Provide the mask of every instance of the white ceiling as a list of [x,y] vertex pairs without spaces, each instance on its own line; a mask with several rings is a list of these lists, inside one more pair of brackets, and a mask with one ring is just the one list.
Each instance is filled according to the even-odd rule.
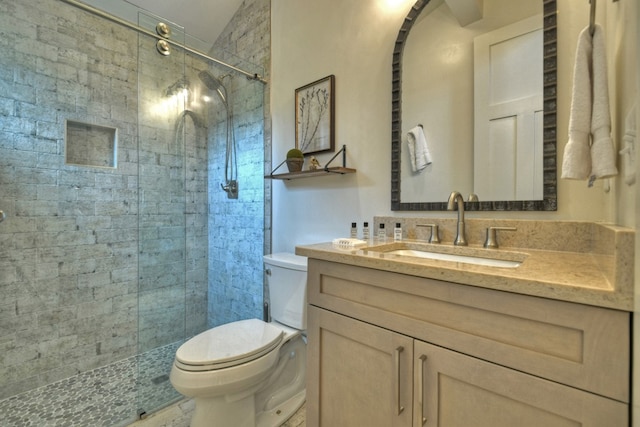
[[169,20],[184,27],[187,33],[205,42],[209,47],[216,40],[241,5],[242,0],[127,0],[128,2]]
[[138,13],[140,7],[144,10],[183,27],[188,35],[185,40],[186,44],[207,53],[213,44],[238,10],[243,0],[81,0],[82,2],[136,24],[139,18]]

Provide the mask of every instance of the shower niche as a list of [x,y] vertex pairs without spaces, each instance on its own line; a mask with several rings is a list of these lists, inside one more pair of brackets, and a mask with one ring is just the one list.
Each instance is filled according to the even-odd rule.
[[72,165],[113,168],[117,168],[117,130],[116,128],[70,120],[66,120],[65,125],[65,164]]

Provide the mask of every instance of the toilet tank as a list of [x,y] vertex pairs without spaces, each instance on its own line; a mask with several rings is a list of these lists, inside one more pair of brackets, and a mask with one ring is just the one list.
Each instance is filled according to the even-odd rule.
[[307,258],[290,253],[276,253],[264,256],[265,270],[267,274],[267,281],[269,293],[271,317],[275,321],[296,329],[306,330],[306,305],[307,301],[306,294],[307,262]]

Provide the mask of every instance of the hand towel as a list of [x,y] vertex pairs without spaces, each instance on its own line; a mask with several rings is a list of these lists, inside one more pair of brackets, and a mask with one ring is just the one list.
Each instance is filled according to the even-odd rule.
[[624,180],[627,185],[633,185],[636,180],[635,149],[636,133],[636,106],[634,105],[627,115],[625,122],[625,133],[623,137],[624,148],[618,153],[623,157],[624,169]]
[[602,28],[596,24],[593,36],[592,71],[593,102],[591,124],[592,143],[591,148],[591,162],[592,166],[591,175],[597,179],[610,177],[618,174],[615,162],[615,152],[611,136],[611,128],[608,89],[607,70],[605,47],[603,32]]
[[432,163],[432,159],[431,156],[422,127],[416,126],[408,132],[407,137],[408,147],[412,170],[414,172],[418,172],[424,169],[428,165]]
[[579,36],[575,59],[569,126],[569,140],[564,149],[561,177],[567,179],[578,179],[583,180],[589,177],[591,170],[591,160],[589,136],[591,121],[591,107],[592,101],[590,71],[592,59],[592,42],[589,29],[585,28]]
[[604,37],[602,28],[596,23],[592,37],[588,27],[582,30],[579,36],[575,59],[569,129],[569,139],[564,151],[561,177],[567,179],[578,179],[583,180],[589,178],[592,183],[594,179],[605,178],[618,174],[615,164],[615,154],[610,134],[610,120]]

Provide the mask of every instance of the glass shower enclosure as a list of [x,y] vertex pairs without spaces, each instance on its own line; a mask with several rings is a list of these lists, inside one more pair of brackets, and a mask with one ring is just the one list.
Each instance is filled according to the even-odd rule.
[[[237,161],[240,154],[242,165],[249,160],[245,147],[262,147],[262,85],[221,65],[183,49],[186,33],[179,25],[147,13],[139,12],[139,26],[160,32],[169,29],[171,39],[178,45],[163,45],[161,40],[142,36],[138,37],[138,112],[137,135],[138,201],[138,380],[139,414],[153,411],[180,397],[170,385],[168,375],[177,347],[187,339],[206,329],[211,315],[208,297],[216,282],[215,276],[223,275],[227,269],[211,268],[212,260],[221,258],[216,250],[223,236],[216,224],[234,224],[233,209],[243,209],[242,198],[224,191],[231,173],[238,180]],[[252,186],[262,181],[261,160],[250,176],[244,175],[242,181],[243,187],[235,191],[252,191]],[[222,246],[232,253],[241,250],[234,240],[229,240]],[[234,63],[246,69],[259,70],[256,66],[234,57]],[[222,213],[208,206],[228,205]]]
[[[169,374],[176,348],[187,339],[211,326],[217,307],[224,304],[225,285],[237,279],[238,263],[229,261],[241,252],[253,267],[251,285],[260,290],[251,316],[261,317],[264,144],[263,84],[183,47],[186,32],[180,26],[140,10],[137,26],[155,34],[160,21],[171,29],[169,52],[154,37],[59,0],[25,0],[0,3],[0,25],[6,35],[0,60],[0,208],[7,217],[0,225],[0,394],[0,424],[11,418],[41,424],[48,404],[71,412],[57,415],[64,425],[125,425],[180,398],[169,383]],[[229,198],[219,185],[224,184],[228,142],[227,107],[233,112],[239,198]],[[251,236],[258,251],[250,258],[243,242],[224,235],[237,222],[256,221]],[[198,75],[203,71],[221,81],[228,105]],[[233,66],[261,74],[259,67],[234,57]],[[250,220],[242,216],[248,205],[247,198],[259,206]]]

